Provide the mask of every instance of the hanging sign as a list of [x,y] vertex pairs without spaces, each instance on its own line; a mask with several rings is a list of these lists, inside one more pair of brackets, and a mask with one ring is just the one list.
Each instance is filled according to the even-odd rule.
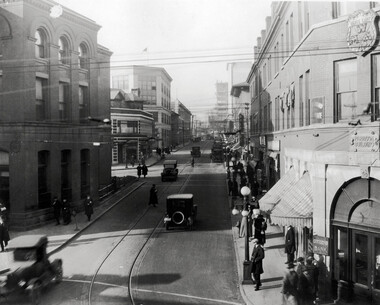
[[374,46],[377,40],[378,32],[377,26],[375,22],[377,15],[373,10],[364,11],[362,10],[358,10],[349,16],[347,20],[347,26],[348,28],[346,40],[347,39],[348,46],[353,52],[363,56]]
[[329,238],[316,235],[314,235],[313,238],[313,253],[318,254],[325,255],[329,255]]

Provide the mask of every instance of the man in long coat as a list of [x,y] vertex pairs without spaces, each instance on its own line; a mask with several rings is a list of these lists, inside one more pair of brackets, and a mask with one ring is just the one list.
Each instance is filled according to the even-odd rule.
[[52,203],[52,205],[54,212],[54,216],[56,220],[56,225],[59,225],[60,223],[60,216],[62,208],[61,202],[59,201],[57,197],[54,197],[54,199]]
[[83,205],[84,203],[84,210],[89,222],[91,220],[91,216],[93,213],[93,201],[89,194],[88,196],[87,194],[86,200],[85,198]]
[[153,205],[155,207],[157,206],[158,202],[157,190],[155,184],[153,184],[150,190],[150,192],[149,205]]
[[251,273],[253,274],[255,280],[256,286],[256,291],[259,290],[260,286],[262,285],[261,282],[261,274],[264,273],[263,268],[263,261],[265,254],[264,256],[264,251],[260,244],[258,243],[258,239],[253,239],[253,249],[251,257],[252,265],[252,269]]
[[145,178],[148,172],[148,166],[147,168],[146,164],[143,164],[142,169],[142,173],[144,177]]
[[287,260],[286,264],[293,262],[294,264],[294,254],[296,250],[295,239],[295,233],[294,229],[291,225],[289,226],[288,226],[285,238],[285,252],[287,255]]

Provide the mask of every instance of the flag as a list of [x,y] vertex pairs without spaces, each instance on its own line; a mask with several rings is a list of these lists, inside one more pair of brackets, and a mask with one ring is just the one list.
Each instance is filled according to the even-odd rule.
[[141,51],[143,52],[147,52],[148,50],[147,46],[146,48]]

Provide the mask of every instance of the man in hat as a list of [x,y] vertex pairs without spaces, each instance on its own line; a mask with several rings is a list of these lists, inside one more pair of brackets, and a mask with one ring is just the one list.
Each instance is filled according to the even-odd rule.
[[283,295],[283,305],[291,304],[292,305],[298,305],[298,290],[297,292],[298,285],[298,280],[299,280],[297,272],[294,269],[295,265],[291,262],[290,262],[287,267],[288,269],[283,279],[282,291]]
[[294,263],[294,254],[296,250],[295,239],[295,233],[294,229],[290,224],[287,229],[286,235],[285,238],[285,252],[287,255],[287,259],[286,264],[288,264],[290,262]]
[[257,240],[256,238],[252,240],[253,242],[253,249],[251,257],[252,264],[252,268],[251,272],[253,275],[255,280],[256,288],[255,290],[258,291],[260,287],[261,285],[262,287],[261,280],[261,274],[264,273],[262,264],[265,254],[264,255],[264,250],[258,242],[258,238]]

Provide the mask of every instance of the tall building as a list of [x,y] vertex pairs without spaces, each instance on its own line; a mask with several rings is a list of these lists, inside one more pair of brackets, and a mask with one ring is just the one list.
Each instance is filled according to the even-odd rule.
[[171,145],[176,146],[182,144],[189,143],[192,138],[192,114],[190,110],[182,103],[177,99],[171,102],[172,116],[172,138]]
[[97,43],[97,36],[100,26],[93,21],[66,8],[58,18],[52,18],[49,11],[58,4],[48,0],[34,1],[30,0],[16,1],[1,2],[0,7],[0,179],[0,197],[9,210],[10,223],[13,229],[25,229],[34,227],[52,218],[51,202],[53,197],[66,198],[75,206],[88,194],[97,199],[99,189],[110,183],[111,177],[111,151],[110,126],[88,120],[89,116],[101,121],[110,118],[109,99],[110,51]]
[[228,110],[228,101],[229,95],[228,86],[228,82],[217,82],[215,86],[216,86],[216,104],[209,118],[209,123],[212,129],[216,130],[220,132],[225,130],[226,126]]
[[331,297],[337,297],[338,293],[342,299],[359,304],[363,301],[373,304],[379,301],[380,281],[379,263],[380,253],[380,149],[379,145],[380,127],[379,96],[380,89],[380,48],[378,38],[378,23],[380,8],[377,2],[291,2],[272,2],[272,15],[266,18],[266,28],[257,40],[255,59],[247,80],[250,85],[252,117],[251,139],[257,164],[256,175],[263,189],[270,189],[260,201],[260,208],[270,211],[272,223],[284,226],[292,225],[296,228],[298,239],[298,256],[312,252],[327,265],[327,272],[319,288],[319,297],[325,297],[332,291]]
[[146,66],[131,66],[120,69],[112,69],[111,74],[112,88],[125,90],[123,91],[128,92],[135,89],[145,101],[144,110],[152,113],[155,123],[155,128],[156,146],[161,148],[170,146],[171,136],[171,113],[170,109],[171,95],[171,83],[172,79],[165,69]]

